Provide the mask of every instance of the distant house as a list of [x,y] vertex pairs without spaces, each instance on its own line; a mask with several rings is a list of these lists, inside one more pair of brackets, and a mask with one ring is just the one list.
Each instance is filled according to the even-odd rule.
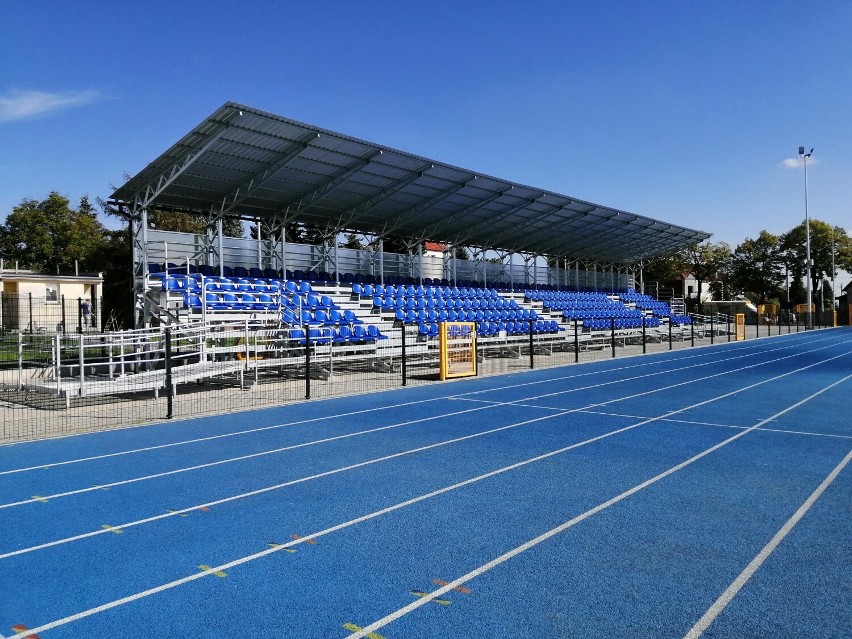
[[101,303],[103,274],[59,275],[41,273],[23,269],[8,269],[0,266],[0,327],[5,331],[48,332],[69,332],[97,330],[102,326]]
[[436,279],[440,279],[444,277],[444,253],[446,249],[446,245],[441,243],[427,241],[424,243],[423,260],[423,272],[421,276]]

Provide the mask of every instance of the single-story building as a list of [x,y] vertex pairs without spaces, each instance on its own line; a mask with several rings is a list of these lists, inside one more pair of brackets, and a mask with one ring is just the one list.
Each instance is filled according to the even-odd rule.
[[99,330],[102,325],[102,296],[103,274],[57,275],[16,268],[8,269],[0,265],[0,327],[4,331],[49,332],[69,332]]

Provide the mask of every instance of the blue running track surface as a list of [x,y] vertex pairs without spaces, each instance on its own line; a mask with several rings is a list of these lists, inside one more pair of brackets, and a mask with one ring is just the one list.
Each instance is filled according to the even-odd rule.
[[454,637],[469,639],[595,637],[852,637],[852,330],[839,328],[673,352],[311,402],[278,408],[0,447],[0,637],[78,638],[223,637],[422,639]]

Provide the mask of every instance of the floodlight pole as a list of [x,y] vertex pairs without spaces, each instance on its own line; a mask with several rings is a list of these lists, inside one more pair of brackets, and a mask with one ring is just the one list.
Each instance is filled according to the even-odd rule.
[[832,226],[832,274],[831,281],[832,281],[831,288],[832,292],[831,305],[831,309],[833,313],[835,310],[835,300],[837,295],[835,285],[835,228],[836,227]]
[[806,250],[807,272],[807,310],[806,329],[813,329],[812,314],[812,272],[809,221],[808,198],[807,161],[813,153],[813,148],[806,154],[803,147],[799,147],[799,155],[803,158],[804,168],[805,192]]

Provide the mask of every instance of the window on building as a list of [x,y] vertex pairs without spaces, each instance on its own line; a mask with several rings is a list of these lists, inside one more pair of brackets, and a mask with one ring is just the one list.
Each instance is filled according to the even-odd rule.
[[45,284],[45,294],[46,302],[59,302],[58,286],[53,284]]

